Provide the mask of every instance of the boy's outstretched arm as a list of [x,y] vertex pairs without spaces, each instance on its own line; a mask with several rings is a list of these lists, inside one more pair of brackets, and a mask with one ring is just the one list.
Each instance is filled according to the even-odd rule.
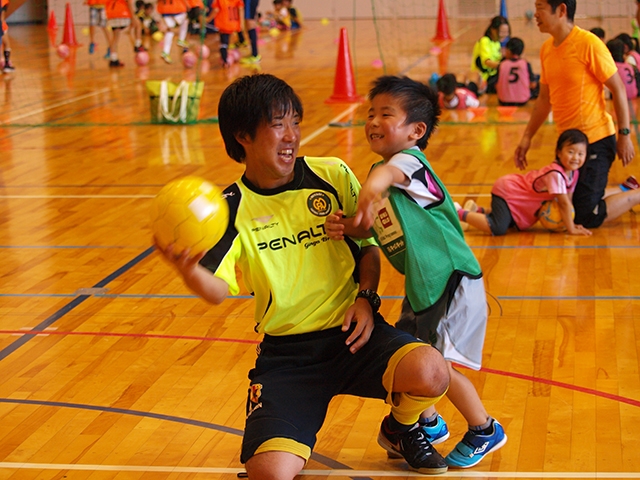
[[576,235],[583,235],[587,236],[592,235],[592,232],[583,226],[575,224],[573,218],[573,207],[570,195],[568,194],[560,194],[556,197],[557,199],[564,225],[565,225],[569,234]]
[[354,218],[347,218],[343,216],[343,210],[338,210],[333,214],[328,215],[325,224],[325,231],[332,240],[343,240],[345,235],[354,238],[366,239],[372,236],[369,230],[364,228],[362,225],[356,226],[354,224]]
[[408,184],[409,180],[401,170],[391,165],[383,164],[374,168],[363,185],[358,198],[358,205],[356,214],[354,218],[354,226],[362,226],[367,230],[371,228],[374,222],[375,217],[374,204],[387,189],[394,184]]

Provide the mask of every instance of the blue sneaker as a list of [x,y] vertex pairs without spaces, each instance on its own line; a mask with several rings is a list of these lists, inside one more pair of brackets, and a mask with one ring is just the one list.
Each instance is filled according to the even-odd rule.
[[507,437],[502,426],[498,422],[494,420],[494,432],[490,435],[480,435],[470,430],[465,434],[463,438],[449,454],[445,457],[445,461],[450,467],[465,468],[473,467],[478,464],[486,455],[499,449],[507,442]]
[[426,434],[429,441],[432,445],[436,445],[445,441],[449,438],[450,434],[446,423],[442,417],[438,413],[436,421],[436,425],[432,426],[422,425],[423,430]]

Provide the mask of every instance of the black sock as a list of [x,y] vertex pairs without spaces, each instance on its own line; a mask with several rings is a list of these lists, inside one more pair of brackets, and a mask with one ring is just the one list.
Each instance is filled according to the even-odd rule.
[[416,425],[405,425],[400,423],[394,418],[392,414],[390,414],[387,419],[387,426],[388,430],[392,433],[402,433],[407,432],[412,429]]
[[252,56],[256,56],[258,55],[258,51],[257,42],[258,37],[256,29],[252,29],[248,31],[248,34],[250,39],[252,54]]

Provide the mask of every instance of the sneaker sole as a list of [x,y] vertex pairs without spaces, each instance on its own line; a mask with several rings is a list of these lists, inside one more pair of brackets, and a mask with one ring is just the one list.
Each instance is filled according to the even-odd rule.
[[[506,444],[508,438],[506,434],[505,434],[504,438],[498,443],[491,448],[491,449],[487,451],[474,462],[474,463],[462,466],[463,465],[457,465],[447,464],[453,468],[461,468],[461,469],[474,467],[484,459],[488,455],[496,451]],[[446,457],[445,460],[446,463]]]
[[[387,439],[379,433],[377,440],[378,444],[387,451],[388,458],[393,459],[403,459],[402,455],[396,450],[393,444],[389,443]],[[418,472],[424,474],[434,475],[441,474],[447,472],[448,468],[447,466],[439,468],[415,468],[408,464],[407,464],[410,470]]]

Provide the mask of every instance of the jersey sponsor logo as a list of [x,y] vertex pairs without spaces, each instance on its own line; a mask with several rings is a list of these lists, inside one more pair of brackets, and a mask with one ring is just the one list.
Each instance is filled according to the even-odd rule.
[[263,250],[267,249],[272,250],[278,250],[295,245],[302,245],[306,248],[318,245],[329,240],[329,238],[326,234],[324,228],[324,224],[320,224],[307,230],[303,230],[288,237],[277,237],[265,242],[259,242],[257,246],[259,250]]
[[324,192],[320,191],[317,191],[310,194],[307,200],[307,205],[310,212],[316,216],[323,217],[327,216],[331,211],[331,201],[328,195]]
[[387,228],[392,227],[393,223],[389,214],[386,208],[382,208],[378,213],[378,217],[380,221],[382,224],[383,228]]
[[247,418],[256,410],[262,407],[262,404],[260,400],[262,388],[263,388],[262,384],[251,384],[249,391],[249,401],[247,407]]

